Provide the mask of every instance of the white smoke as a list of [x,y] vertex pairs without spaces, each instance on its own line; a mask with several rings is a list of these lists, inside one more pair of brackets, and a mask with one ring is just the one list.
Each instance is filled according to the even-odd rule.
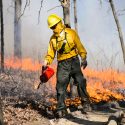
[[[107,67],[123,68],[123,62],[121,48],[115,23],[112,14],[109,4],[109,3],[104,1],[101,7],[98,0],[89,1],[87,0],[81,1],[83,0],[79,0],[77,4],[78,6],[78,23],[79,35],[84,44],[87,49],[88,53],[88,58],[89,66],[92,67],[96,68]],[[48,10],[56,6],[60,5],[60,3],[56,0],[52,0],[54,1],[47,0],[43,2],[43,6],[41,10],[40,21],[39,25],[38,22],[38,12],[40,8],[41,0],[32,0],[29,7],[27,7],[25,13],[21,19],[22,21],[22,46],[23,56],[25,57],[29,57],[38,58],[38,55],[42,57],[46,54],[47,48],[52,31],[48,28],[47,23],[47,18],[49,14],[54,13],[59,14],[57,15],[62,16],[62,8],[58,7],[48,12]],[[13,41],[14,41],[13,37],[14,12],[13,7],[9,6],[12,4],[14,6],[12,1],[10,0],[4,0],[4,9],[5,43],[5,54],[8,55],[13,55]],[[125,9],[124,4],[125,6],[125,2],[124,0],[120,0],[120,3],[116,0],[115,0],[115,4],[118,11],[119,10]],[[124,15],[119,17],[123,32],[123,33],[125,37],[125,20]],[[73,18],[73,9],[71,9],[71,18],[72,26],[74,29]],[[25,4],[23,0],[23,5],[22,9],[23,9],[25,5]]]

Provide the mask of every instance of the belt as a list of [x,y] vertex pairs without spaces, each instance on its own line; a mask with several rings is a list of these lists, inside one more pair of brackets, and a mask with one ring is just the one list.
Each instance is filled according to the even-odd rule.
[[74,56],[63,60],[57,61],[59,62],[70,61],[74,59],[78,58],[78,55]]

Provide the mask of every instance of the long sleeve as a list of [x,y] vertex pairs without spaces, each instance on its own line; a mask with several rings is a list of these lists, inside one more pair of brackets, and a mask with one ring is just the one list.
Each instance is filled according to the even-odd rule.
[[74,41],[77,49],[78,51],[79,56],[80,55],[82,59],[86,59],[87,55],[87,52],[80,40],[80,39],[77,33],[75,31],[74,37]]
[[55,57],[56,51],[53,46],[52,40],[50,40],[48,48],[47,55],[45,56],[45,60],[47,63],[47,65],[50,65],[53,61]]

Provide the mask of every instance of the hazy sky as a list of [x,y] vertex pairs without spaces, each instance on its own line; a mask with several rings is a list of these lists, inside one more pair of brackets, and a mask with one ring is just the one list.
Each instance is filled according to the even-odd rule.
[[[111,66],[116,68],[123,69],[123,62],[120,43],[119,41],[117,29],[114,20],[110,6],[107,0],[103,0],[102,5],[100,4],[99,0],[79,0],[77,1],[78,9],[77,7],[78,21],[78,29],[79,35],[88,52],[88,62],[90,67],[95,67],[93,68],[102,67],[110,67],[111,64]],[[27,7],[24,16],[20,19],[22,19],[22,40],[23,56],[25,57],[29,57],[38,58],[38,56],[42,56],[43,57],[47,50],[48,43],[51,35],[52,35],[52,30],[48,29],[47,22],[47,18],[51,13],[55,13],[62,17],[62,8],[58,7],[50,11],[47,11],[54,7],[60,5],[60,3],[56,0],[44,0],[42,10],[41,8],[40,22],[38,25],[38,13],[40,6],[40,0],[31,0],[30,6]],[[4,0],[4,7],[5,41],[5,52],[8,56],[8,54],[12,55],[13,53],[13,35],[14,13],[14,9],[13,11],[14,4],[13,0]],[[124,9],[125,9],[125,0],[114,0],[115,6],[117,10],[117,12],[122,15],[119,18],[122,29],[124,38],[125,41],[125,11],[120,11]],[[73,19],[73,4],[71,1],[71,22],[72,28],[74,28]],[[22,9],[23,9],[25,2],[25,0],[23,0],[23,5]]]

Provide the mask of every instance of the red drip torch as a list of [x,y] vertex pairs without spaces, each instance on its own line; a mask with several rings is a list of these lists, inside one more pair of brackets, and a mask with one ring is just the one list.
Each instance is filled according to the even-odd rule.
[[43,69],[42,67],[42,69],[40,77],[40,82],[38,82],[35,86],[34,84],[34,89],[38,89],[40,85],[40,84],[45,83],[54,75],[54,71],[53,68],[52,68],[48,66],[47,67]]

